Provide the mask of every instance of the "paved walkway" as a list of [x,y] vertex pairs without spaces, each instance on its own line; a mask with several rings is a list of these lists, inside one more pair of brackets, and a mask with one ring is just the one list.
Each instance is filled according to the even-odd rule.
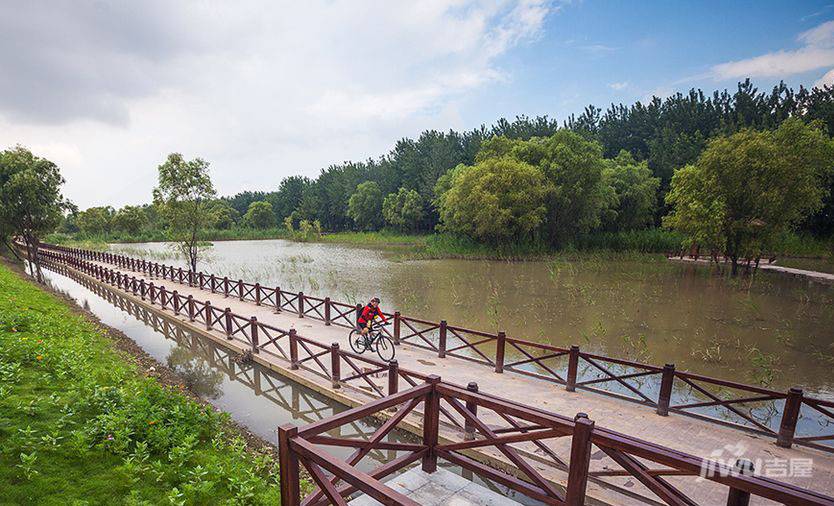
[[[433,473],[429,474],[424,472],[419,468],[414,468],[387,481],[386,485],[403,494],[423,506],[519,506],[519,503],[489,489],[484,486],[466,479],[447,470],[439,468]],[[365,494],[349,502],[350,506],[374,506],[380,504]]]
[[[787,462],[791,459],[813,459],[812,475],[777,479],[834,496],[834,454],[798,447],[788,449],[777,447],[773,439],[681,415],[659,416],[650,408],[588,392],[567,392],[563,386],[510,372],[496,374],[488,366],[449,356],[442,360],[430,351],[403,343],[397,349],[397,359],[401,368],[425,374],[435,374],[452,383],[463,385],[476,380],[482,392],[492,394],[572,418],[578,412],[584,412],[600,426],[693,455],[707,458],[726,448],[743,449],[743,457],[758,462]],[[342,327],[326,326],[321,321],[298,317],[290,312],[274,313],[272,308],[190,287],[167,280],[151,279],[140,273],[120,269],[124,273],[165,287],[201,301],[210,300],[215,307],[228,307],[237,314],[255,316],[259,321],[283,329],[295,328],[300,335],[327,345],[338,342],[343,349],[349,349],[348,330]],[[671,476],[668,481],[703,504],[725,503],[727,489],[707,482],[696,483],[694,478]],[[361,395],[352,397],[351,389],[345,387],[334,392],[327,382],[309,374],[299,378],[306,384],[340,401],[355,405],[363,402]],[[640,483],[630,477],[605,479],[628,495],[646,493]],[[608,504],[624,504],[641,502],[621,495],[614,500],[606,488],[591,484],[588,491]],[[534,466],[556,482],[565,475],[547,464],[542,452],[530,446],[529,453],[534,459],[537,454],[543,463]],[[607,470],[620,468],[600,451],[592,456],[591,470]],[[569,438],[559,438],[547,443],[567,462],[569,453]],[[241,346],[235,341],[226,341],[219,332],[206,333],[202,325],[188,323],[182,315],[178,320],[204,334],[216,334],[210,337],[223,344]],[[258,361],[272,362],[275,370],[289,372],[282,360],[260,353]],[[492,421],[486,417],[485,421],[504,426],[496,416]],[[120,291],[124,295],[141,302],[139,298]],[[383,376],[378,382],[382,386],[386,380]]]

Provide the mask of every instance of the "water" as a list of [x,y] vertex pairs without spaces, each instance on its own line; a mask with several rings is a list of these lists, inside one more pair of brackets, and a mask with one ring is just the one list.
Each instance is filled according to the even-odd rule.
[[[834,288],[800,279],[762,271],[753,279],[732,280],[714,274],[709,267],[656,260],[524,262],[445,260],[399,261],[388,252],[339,245],[298,243],[280,240],[216,242],[198,267],[205,272],[306,293],[352,303],[363,302],[373,295],[381,296],[383,309],[432,320],[446,319],[451,324],[489,331],[505,330],[509,336],[560,346],[577,344],[587,351],[656,364],[675,363],[678,369],[744,382],[762,384],[778,389],[801,385],[809,394],[831,398],[834,394],[834,376],[829,372],[834,363]],[[183,266],[165,243],[112,245],[122,253]]]

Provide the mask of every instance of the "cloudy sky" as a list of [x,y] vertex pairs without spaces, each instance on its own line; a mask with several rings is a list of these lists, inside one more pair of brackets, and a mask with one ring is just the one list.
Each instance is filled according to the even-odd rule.
[[246,189],[274,189],[283,177],[297,173],[314,177],[322,167],[346,160],[376,157],[388,151],[396,140],[429,129],[469,129],[505,116],[548,114],[560,120],[592,103],[631,102],[696,87],[707,89],[734,87],[736,80],[749,76],[763,89],[783,79],[792,86],[834,83],[834,5],[823,2],[638,2],[531,0],[512,1],[432,0],[428,1],[348,0],[200,2],[0,1],[0,149],[20,143],[59,164],[67,180],[65,194],[80,206],[137,204],[149,201],[158,165],[172,150],[210,160],[216,185],[223,195]]

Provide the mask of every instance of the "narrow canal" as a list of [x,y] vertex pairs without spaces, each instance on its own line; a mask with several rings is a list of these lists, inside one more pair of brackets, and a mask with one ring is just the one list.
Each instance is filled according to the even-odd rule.
[[[80,306],[92,312],[103,324],[118,330],[133,340],[145,351],[159,362],[165,364],[179,374],[194,393],[218,408],[229,413],[233,420],[265,440],[275,444],[277,440],[275,433],[277,427],[286,423],[302,426],[344,411],[347,407],[258,365],[239,363],[234,355],[210,341],[175,325],[161,325],[152,313],[126,299],[94,285],[87,286],[66,276],[44,269],[45,280],[53,289],[70,297]],[[469,480],[483,485],[522,504],[535,505],[539,504],[500,485],[484,480],[461,468],[441,463],[441,466]],[[332,436],[366,440],[378,426],[374,420],[368,419],[328,432]],[[374,450],[360,463],[359,468],[368,471],[399,456],[397,452]],[[418,442],[415,436],[404,431],[394,431],[386,437],[386,441]],[[328,447],[328,451],[344,459],[352,450],[348,448],[334,448]]]

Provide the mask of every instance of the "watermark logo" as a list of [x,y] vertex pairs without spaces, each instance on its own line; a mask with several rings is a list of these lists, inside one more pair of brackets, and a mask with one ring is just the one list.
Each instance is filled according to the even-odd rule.
[[785,458],[775,457],[763,458],[759,457],[753,459],[745,457],[748,448],[741,442],[724,446],[711,452],[709,457],[703,460],[698,481],[704,480],[716,477],[738,476],[742,475],[751,476],[760,476],[770,478],[811,477],[813,473],[813,458]]

